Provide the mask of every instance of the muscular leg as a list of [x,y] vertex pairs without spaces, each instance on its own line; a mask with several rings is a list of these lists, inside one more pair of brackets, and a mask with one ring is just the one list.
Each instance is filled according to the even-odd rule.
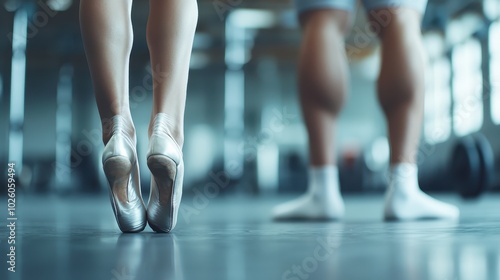
[[334,132],[338,114],[343,104],[347,91],[347,63],[344,46],[344,38],[348,22],[348,12],[337,10],[320,10],[307,13],[301,18],[303,29],[303,41],[300,54],[299,65],[299,92],[304,118],[308,132],[309,140],[310,161],[312,166],[319,166],[335,164],[334,148]]
[[133,34],[130,15],[131,11],[132,0],[81,0],[80,5],[80,18],[83,40],[91,74],[98,108],[103,128],[103,142],[106,144],[111,136],[111,118],[116,115],[121,115],[125,119],[131,140],[135,140],[135,129],[133,125],[129,107],[129,58],[133,40]]
[[[455,207],[436,200],[423,193],[418,186],[417,169],[415,164],[422,123],[423,105],[425,81],[424,76],[425,60],[420,28],[421,14],[415,10],[403,8],[389,8],[372,11],[381,15],[391,15],[385,26],[381,26],[379,34],[382,44],[382,64],[378,84],[378,95],[380,103],[387,119],[389,138],[391,149],[391,180],[387,195],[385,214],[386,218],[393,219],[448,218],[454,218],[458,216],[458,211]],[[376,21],[371,13],[372,19]]]
[[400,8],[397,14],[387,9],[374,12],[392,14],[391,19],[386,27],[381,28],[379,35],[382,43],[382,64],[377,86],[379,101],[386,116],[388,125],[389,141],[391,148],[391,155],[390,160],[392,164],[403,162],[414,163],[419,140],[422,123],[423,105],[425,82],[424,76],[425,60],[420,30],[420,14],[414,10]]
[[299,89],[304,118],[309,137],[310,165],[308,193],[298,199],[279,206],[274,210],[274,218],[281,219],[302,218],[307,219],[320,218],[339,218],[343,215],[344,207],[339,191],[338,180],[338,172],[335,165],[334,146],[334,132],[338,114],[343,104],[347,90],[347,61],[345,56],[344,39],[348,23],[349,11],[326,9],[307,12],[300,17],[303,31],[303,38],[300,55],[298,72],[299,76]]
[[154,87],[154,92],[153,107],[149,131],[150,134],[154,117],[159,113],[165,113],[170,121],[168,129],[180,146],[183,144],[183,124],[189,66],[190,59],[198,13],[197,10],[197,4],[195,0],[150,0],[150,13],[147,28],[147,40],[151,57],[151,65],[153,73]]

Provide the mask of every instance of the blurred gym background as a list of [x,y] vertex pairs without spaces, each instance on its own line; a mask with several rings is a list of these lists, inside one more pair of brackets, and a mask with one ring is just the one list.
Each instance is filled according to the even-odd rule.
[[[220,195],[231,193],[262,195],[305,191],[307,181],[307,139],[297,98],[296,64],[301,36],[291,0],[199,0],[199,19],[192,56],[185,123],[185,195],[192,195],[199,189],[214,183],[218,186]],[[78,14],[79,0],[3,0],[0,7],[0,115],[0,169],[5,179],[8,162],[16,162],[20,182],[17,192],[32,193],[108,193],[107,185],[102,173],[100,158],[103,147],[100,134],[101,129],[80,33]],[[422,188],[427,191],[459,192],[466,197],[474,197],[484,192],[500,189],[500,51],[500,2],[496,0],[430,0],[423,22],[423,34],[429,58],[425,118],[418,160]],[[358,5],[356,21],[345,46],[351,68],[349,100],[340,118],[338,145],[338,160],[341,171],[341,185],[344,192],[383,192],[389,155],[385,123],[376,98],[374,85],[379,67],[378,44],[363,15],[364,11]],[[151,105],[152,73],[145,36],[145,30],[148,13],[148,0],[134,0],[132,15],[135,35],[130,67],[130,100],[138,138],[138,152],[142,167],[146,167],[147,131]],[[141,178],[147,195],[149,186],[148,168],[141,168]]]

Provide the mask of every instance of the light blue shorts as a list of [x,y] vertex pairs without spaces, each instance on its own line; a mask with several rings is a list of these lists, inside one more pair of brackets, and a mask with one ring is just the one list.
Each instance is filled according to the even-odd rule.
[[[357,0],[294,0],[297,10],[299,14],[306,11],[310,10],[321,9],[337,9],[341,10],[354,11],[355,5],[356,7]],[[364,6],[367,11],[380,8],[397,7],[403,7],[412,8],[424,14],[427,3],[427,0],[362,0]]]

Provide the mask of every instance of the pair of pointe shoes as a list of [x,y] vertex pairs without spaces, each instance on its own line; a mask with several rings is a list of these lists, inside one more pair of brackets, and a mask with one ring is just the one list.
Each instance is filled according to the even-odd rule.
[[139,232],[143,230],[147,222],[155,232],[169,232],[175,227],[182,194],[182,186],[184,170],[181,148],[171,136],[167,127],[168,117],[161,113],[156,115],[147,153],[147,164],[152,174],[150,194],[147,209],[141,195],[139,169],[135,145],[126,132],[126,123],[122,116],[115,116],[112,120],[112,135],[103,152],[102,159],[104,171],[110,185],[110,199],[117,223],[122,232]]

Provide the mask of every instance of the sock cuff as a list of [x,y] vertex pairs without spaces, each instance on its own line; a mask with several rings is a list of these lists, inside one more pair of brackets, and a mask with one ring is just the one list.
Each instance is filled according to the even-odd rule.
[[309,169],[309,176],[314,177],[318,176],[333,177],[338,177],[338,167],[335,165],[326,165],[322,166],[311,166]]
[[412,163],[399,163],[391,165],[390,170],[390,179],[394,181],[395,180],[402,179],[417,178],[418,176],[418,168],[416,164]]
[[338,167],[334,165],[327,165],[323,166],[319,166],[313,167],[312,165],[309,169],[309,191],[316,194],[323,195],[326,190],[337,190],[338,192],[339,184]]

